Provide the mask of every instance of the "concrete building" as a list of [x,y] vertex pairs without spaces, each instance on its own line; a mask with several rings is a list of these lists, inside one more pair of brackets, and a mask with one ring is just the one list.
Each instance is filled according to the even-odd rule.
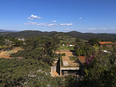
[[60,56],[57,61],[57,63],[55,60],[54,64],[55,65],[51,67],[51,72],[52,76],[56,76],[54,75],[59,76],[57,75],[61,76],[65,76],[71,74],[75,76],[79,75],[77,76],[83,76],[84,75],[84,71],[83,73],[84,68],[81,64],[80,60],[78,60],[78,56],[77,59],[78,61],[70,60],[70,58],[68,57],[73,56],[73,52],[72,52],[68,50],[61,50],[56,52],[57,54],[61,53],[59,54],[65,53],[65,56],[62,56],[62,59]]

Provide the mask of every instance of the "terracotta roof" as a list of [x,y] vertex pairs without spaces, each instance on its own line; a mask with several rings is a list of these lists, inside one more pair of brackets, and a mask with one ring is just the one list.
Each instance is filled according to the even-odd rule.
[[112,42],[99,42],[99,44],[112,44]]
[[85,63],[86,61],[86,56],[79,56],[78,58],[80,59],[81,63]]

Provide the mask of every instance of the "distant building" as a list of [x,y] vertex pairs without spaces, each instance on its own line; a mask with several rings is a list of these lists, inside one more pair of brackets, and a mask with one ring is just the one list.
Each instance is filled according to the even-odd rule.
[[112,53],[106,50],[101,50],[105,53],[107,53],[111,54]]
[[72,44],[68,43],[65,45],[70,46],[75,46],[75,43]]
[[24,41],[26,39],[22,38],[16,38],[19,40]]
[[98,42],[100,47],[112,47],[113,43],[111,42]]
[[65,46],[65,44],[62,44],[62,46]]
[[83,75],[82,72],[83,69],[81,67],[79,62],[72,60],[70,60],[69,56],[73,55],[72,54],[72,52],[68,50],[59,50],[61,51],[56,51],[57,54],[62,53],[60,54],[65,53],[66,55],[67,56],[62,56],[61,60],[60,57],[56,65],[55,70],[54,70],[52,66],[52,70],[53,70],[59,74],[59,76],[65,76],[71,74],[75,76],[78,75],[82,76]]

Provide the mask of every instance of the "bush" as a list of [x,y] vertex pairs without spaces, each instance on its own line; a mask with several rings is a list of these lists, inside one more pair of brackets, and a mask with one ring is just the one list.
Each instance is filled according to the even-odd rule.
[[73,60],[78,62],[78,60],[76,56],[69,56],[70,60],[72,60],[73,62]]
[[65,56],[65,53],[62,53],[62,56]]
[[76,78],[74,77],[70,74],[71,75],[69,75],[65,78],[65,82],[63,83],[65,83],[65,87],[74,87],[76,83]]

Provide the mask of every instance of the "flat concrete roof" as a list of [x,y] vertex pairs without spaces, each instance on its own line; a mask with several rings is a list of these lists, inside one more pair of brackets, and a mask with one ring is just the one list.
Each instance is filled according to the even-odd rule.
[[79,67],[61,67],[61,70],[79,70]]
[[68,61],[63,61],[63,66],[68,66]]

